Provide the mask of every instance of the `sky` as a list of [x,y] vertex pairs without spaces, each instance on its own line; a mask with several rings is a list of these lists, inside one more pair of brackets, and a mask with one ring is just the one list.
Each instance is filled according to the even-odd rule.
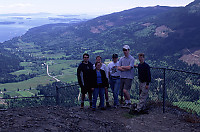
[[161,6],[185,6],[194,1],[195,0],[0,0],[0,14],[15,13],[36,13],[43,12],[61,14],[107,14],[121,11],[137,7],[143,7],[160,5]]

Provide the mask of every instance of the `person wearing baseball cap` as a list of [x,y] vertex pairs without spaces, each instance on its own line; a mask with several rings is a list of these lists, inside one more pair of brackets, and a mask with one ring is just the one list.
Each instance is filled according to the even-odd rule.
[[121,101],[123,101],[123,95],[124,93],[125,103],[122,107],[123,108],[131,108],[131,106],[130,93],[129,93],[131,88],[133,77],[134,79],[134,64],[135,60],[130,54],[130,49],[129,45],[125,45],[124,44],[123,49],[124,56],[120,58],[119,63],[118,70],[122,71],[121,72],[120,76],[121,82],[120,81],[121,97]]
[[113,54],[112,57],[112,63],[111,61],[108,65],[108,69],[109,81],[111,89],[112,89],[114,101],[114,108],[117,108],[119,106],[119,102],[118,98],[120,85],[120,71],[116,68],[119,66],[118,55],[119,54]]

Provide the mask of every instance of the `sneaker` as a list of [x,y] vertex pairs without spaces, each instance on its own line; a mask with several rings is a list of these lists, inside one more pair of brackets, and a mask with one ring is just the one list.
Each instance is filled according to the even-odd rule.
[[108,103],[110,102],[106,102],[106,107],[110,107],[112,106]]
[[122,107],[122,108],[126,108],[131,109],[131,103],[127,103],[129,104],[125,103]]
[[95,111],[97,109],[93,108],[92,107],[92,111]]
[[83,109],[84,107],[84,103],[81,103],[81,105],[80,109]]

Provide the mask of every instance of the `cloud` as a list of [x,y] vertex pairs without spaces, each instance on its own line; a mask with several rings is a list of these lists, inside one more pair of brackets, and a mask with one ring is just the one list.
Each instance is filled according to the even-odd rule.
[[22,8],[20,7],[24,8],[34,6],[32,4],[28,3],[16,3],[18,4],[5,5],[0,5],[0,8]]
[[29,7],[33,5],[28,3],[23,4],[25,3],[20,3],[11,5],[8,6],[12,8],[15,7],[17,8],[18,7]]

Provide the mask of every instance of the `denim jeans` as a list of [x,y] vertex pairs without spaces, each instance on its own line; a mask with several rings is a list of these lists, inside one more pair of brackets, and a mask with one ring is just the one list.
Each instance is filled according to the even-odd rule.
[[105,88],[94,88],[93,95],[93,97],[92,108],[96,108],[96,104],[98,96],[99,94],[100,98],[100,107],[103,108],[104,106],[104,98],[105,92]]
[[114,102],[114,106],[118,105],[119,103],[118,97],[119,93],[120,85],[120,78],[115,78],[111,77],[109,80],[110,86],[112,90],[113,94]]

